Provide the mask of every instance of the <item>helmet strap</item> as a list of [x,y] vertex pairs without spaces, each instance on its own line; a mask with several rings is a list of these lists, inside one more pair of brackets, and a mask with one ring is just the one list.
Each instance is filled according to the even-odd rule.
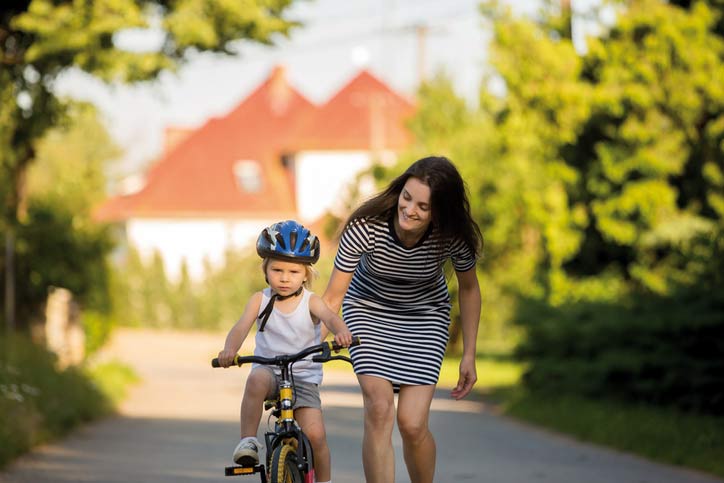
[[276,293],[273,293],[268,303],[259,315],[257,319],[261,319],[261,323],[258,331],[263,332],[266,324],[270,316],[273,309],[273,306],[276,300],[284,300],[293,297],[295,297],[302,293],[303,287],[304,286],[300,286],[298,290],[295,292],[286,296],[282,296]]

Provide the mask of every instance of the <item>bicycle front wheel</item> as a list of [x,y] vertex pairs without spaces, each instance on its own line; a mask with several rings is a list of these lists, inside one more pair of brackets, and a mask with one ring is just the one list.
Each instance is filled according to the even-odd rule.
[[298,458],[293,448],[289,444],[284,444],[274,449],[271,459],[270,483],[303,483],[303,476],[297,465]]

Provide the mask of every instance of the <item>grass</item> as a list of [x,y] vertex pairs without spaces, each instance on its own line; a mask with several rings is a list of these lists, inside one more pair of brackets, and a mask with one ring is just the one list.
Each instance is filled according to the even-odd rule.
[[63,436],[79,425],[102,417],[113,412],[115,404],[124,393],[124,388],[134,380],[128,369],[114,363],[95,368],[91,371],[76,367],[57,369],[55,357],[44,349],[35,345],[24,337],[14,335],[10,337],[2,335],[0,342],[0,469],[16,457],[37,445]]
[[521,389],[501,388],[496,396],[504,402],[504,412],[515,418],[571,435],[579,439],[637,454],[653,460],[700,470],[724,477],[724,417],[686,413],[673,409],[601,400],[591,400],[572,396],[532,394]]
[[112,404],[115,407],[125,398],[131,385],[140,382],[138,375],[129,367],[117,361],[110,361],[112,362],[103,363],[88,369],[87,373],[98,388]]
[[[476,384],[476,390],[483,394],[488,394],[497,388],[513,386],[517,383],[523,370],[521,364],[511,361],[505,356],[497,356],[479,355],[476,364],[478,380]],[[446,357],[443,362],[438,386],[444,389],[452,389],[458,382],[460,357]],[[342,361],[332,361],[324,364],[324,370],[345,371],[352,373],[352,365]],[[340,355],[348,355],[345,350]]]
[[[509,387],[517,384],[523,370],[521,364],[498,357],[494,357],[479,356],[476,361],[476,370],[478,379],[474,390],[481,395],[485,395],[489,394],[496,389],[503,387]],[[459,378],[459,367],[460,359],[455,357],[448,357],[443,360],[438,387],[449,389],[455,387]]]

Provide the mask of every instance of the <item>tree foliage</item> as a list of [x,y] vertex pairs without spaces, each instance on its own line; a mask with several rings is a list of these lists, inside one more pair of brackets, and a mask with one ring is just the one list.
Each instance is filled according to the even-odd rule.
[[[483,203],[489,205],[512,190],[519,199],[506,201],[507,216],[494,204],[486,232],[496,240],[501,226],[504,240],[514,240],[523,234],[533,240],[534,276],[538,276],[541,291],[554,303],[583,296],[575,291],[585,279],[607,280],[612,277],[627,282],[620,286],[667,295],[681,284],[695,284],[703,269],[692,255],[721,233],[722,224],[724,95],[721,83],[710,81],[724,75],[722,37],[715,32],[722,12],[698,1],[688,10],[655,0],[633,3],[620,11],[617,23],[602,37],[589,39],[587,53],[578,55],[569,39],[561,38],[552,28],[496,10],[495,37],[490,53],[497,72],[505,82],[506,94],[501,101],[484,92],[480,116],[490,116],[493,128],[487,132],[494,160],[484,160],[481,172],[490,171],[490,185]],[[502,161],[508,173],[486,167]],[[516,244],[508,242],[506,250],[516,250]]]
[[[577,391],[594,397],[604,395],[717,412],[724,410],[724,369],[716,362],[714,341],[724,329],[720,294],[724,290],[720,255],[723,230],[724,116],[724,89],[711,79],[724,75],[724,45],[716,27],[723,11],[698,1],[686,9],[656,1],[632,2],[619,12],[618,22],[605,35],[589,40],[587,52],[582,56],[573,84],[565,89],[585,94],[575,103],[583,114],[572,125],[571,138],[547,138],[552,157],[542,159],[547,166],[562,165],[545,183],[563,186],[562,212],[570,214],[575,241],[556,257],[552,237],[545,237],[553,219],[548,213],[542,226],[546,259],[543,303],[555,311],[531,310],[527,306],[540,307],[540,299],[525,302],[517,316],[529,332],[518,353],[533,363],[525,380],[532,388]],[[544,102],[537,100],[522,112],[540,112]],[[499,23],[499,28],[515,28],[517,21]],[[567,42],[548,36],[546,41],[558,45]],[[546,34],[544,26],[530,26],[542,36]],[[566,127],[561,121],[551,117],[551,126]],[[517,97],[526,97],[524,91],[513,89]],[[508,60],[511,49],[500,50]]]
[[162,259],[159,252],[146,261],[135,249],[130,248],[121,267],[116,268],[111,291],[115,321],[118,325],[182,329],[199,328],[210,330],[228,329],[239,318],[250,296],[265,286],[260,260],[256,254],[252,256],[235,252],[227,252],[224,265],[219,268],[208,267],[202,280],[192,281],[184,267],[179,278],[172,281],[167,277]]
[[[119,151],[110,139],[91,105],[73,104],[64,117],[64,125],[53,128],[38,142],[36,160],[26,175],[26,211],[23,223],[18,226],[16,245],[16,270],[18,314],[21,320],[40,319],[50,286],[69,288],[85,309],[83,316],[92,319],[98,314],[110,312],[108,255],[113,247],[108,229],[93,222],[90,209],[105,196],[106,179],[104,173],[108,162],[116,157]],[[89,334],[88,342],[93,345],[99,341]],[[96,332],[99,336],[106,331]],[[0,226],[0,234],[5,231]]]
[[[724,370],[711,359],[714,348],[706,338],[718,337],[724,324],[719,293],[724,293],[724,265],[721,260],[724,220],[724,86],[713,79],[724,78],[724,45],[721,29],[724,7],[719,1],[675,3],[648,0],[616,3],[617,21],[596,38],[589,38],[585,52],[578,52],[565,32],[563,15],[551,5],[537,21],[514,16],[495,2],[486,2],[483,9],[495,33],[489,51],[497,83],[483,84],[478,107],[464,107],[443,77],[421,88],[419,116],[411,123],[420,144],[418,151],[446,153],[458,164],[470,189],[474,209],[485,234],[486,247],[481,266],[484,282],[484,323],[504,326],[513,319],[526,331],[518,353],[531,364],[526,382],[532,387],[621,397],[716,411],[724,407]],[[655,380],[643,376],[668,373],[672,376],[655,391]],[[680,394],[688,380],[692,394]]]
[[[162,70],[174,70],[194,53],[207,51],[225,54],[235,53],[234,42],[241,40],[271,43],[276,35],[287,35],[296,24],[285,17],[292,0],[254,0],[250,1],[198,0],[167,1],[161,0],[40,0],[4,2],[0,10],[0,151],[0,194],[3,198],[2,224],[10,249],[14,247],[18,223],[22,222],[26,212],[25,185],[28,167],[35,158],[38,142],[48,130],[62,121],[68,105],[53,93],[53,81],[65,70],[77,68],[110,82],[132,82],[154,79]],[[123,35],[150,31],[161,32],[163,37],[160,47],[144,51],[124,47]],[[12,249],[4,259],[6,286],[15,286]],[[6,316],[13,301],[6,298]]]

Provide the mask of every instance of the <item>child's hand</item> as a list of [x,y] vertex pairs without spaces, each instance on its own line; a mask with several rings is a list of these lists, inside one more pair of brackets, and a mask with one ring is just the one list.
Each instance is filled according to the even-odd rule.
[[336,333],[334,337],[334,341],[338,344],[344,347],[348,347],[351,345],[353,336],[349,330],[345,328],[337,333]]
[[228,367],[233,364],[234,357],[237,356],[235,352],[230,350],[224,349],[218,353],[218,357],[219,363],[221,367]]

